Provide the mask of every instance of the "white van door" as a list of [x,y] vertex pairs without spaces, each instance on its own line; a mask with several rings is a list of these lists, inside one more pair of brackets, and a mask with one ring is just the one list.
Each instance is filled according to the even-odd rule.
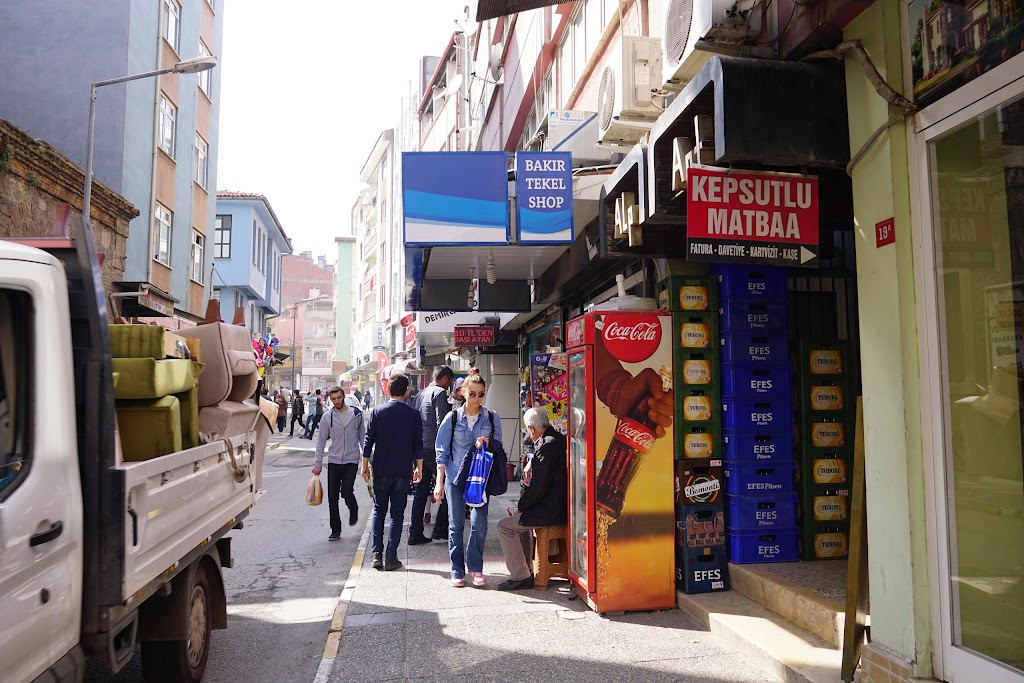
[[70,335],[63,269],[48,254],[0,242],[0,670],[4,681],[31,681],[76,646],[79,639],[81,599],[81,500],[73,408],[74,374],[71,366]]

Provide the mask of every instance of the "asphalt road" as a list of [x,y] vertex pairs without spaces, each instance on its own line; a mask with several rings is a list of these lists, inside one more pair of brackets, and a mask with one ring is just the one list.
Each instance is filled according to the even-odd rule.
[[[303,499],[313,460],[312,442],[296,438],[283,441],[278,449],[269,451],[264,469],[264,486],[267,491],[245,521],[243,530],[232,531],[232,552],[236,567],[223,572],[228,598],[229,629],[214,632],[205,683],[311,683],[317,673],[331,618],[349,571],[372,504],[365,485],[357,479],[355,490],[361,504],[358,525],[344,528],[340,542],[328,542],[329,527],[326,503],[318,507],[305,506]],[[88,663],[86,683],[143,683],[138,650],[130,664],[116,676],[108,675],[95,660]],[[342,501],[342,517],[347,523],[347,511]]]

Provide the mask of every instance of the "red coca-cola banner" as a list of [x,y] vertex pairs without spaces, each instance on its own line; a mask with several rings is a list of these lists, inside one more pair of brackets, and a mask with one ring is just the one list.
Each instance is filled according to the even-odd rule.
[[687,221],[686,226],[688,258],[699,260],[724,260],[791,265],[808,265],[816,259],[819,240],[818,178],[804,175],[737,171],[710,167],[690,166],[687,171]]
[[567,330],[566,339],[567,348],[572,348],[584,344],[585,340],[585,319],[582,317],[571,320],[567,323],[566,330]]
[[661,321],[657,315],[629,314],[613,314],[605,317],[599,324],[606,349],[616,358],[626,363],[636,363],[650,358],[656,351],[661,343],[662,331]]

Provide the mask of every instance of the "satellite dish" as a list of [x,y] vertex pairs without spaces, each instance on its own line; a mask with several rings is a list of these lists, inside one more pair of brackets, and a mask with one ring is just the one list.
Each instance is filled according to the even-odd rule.
[[447,86],[445,90],[445,96],[448,97],[458,94],[462,86],[463,80],[462,74],[456,74]]
[[502,63],[503,47],[500,43],[492,47],[489,57],[489,73],[494,81],[499,81],[503,73],[503,65]]

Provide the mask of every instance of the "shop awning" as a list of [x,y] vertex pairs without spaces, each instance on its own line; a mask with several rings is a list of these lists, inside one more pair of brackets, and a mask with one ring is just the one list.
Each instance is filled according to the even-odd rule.
[[[711,116],[713,140],[705,140],[714,150],[705,164],[767,170],[796,170],[801,172],[844,171],[850,155],[844,70],[842,65],[822,62],[805,63],[713,56],[657,120],[650,133],[648,156],[648,202],[644,224],[678,224],[685,222],[685,197],[676,197],[672,191],[673,143],[678,138],[687,138],[692,146],[695,142],[695,116]],[[826,199],[822,197],[821,206],[827,207]]]

